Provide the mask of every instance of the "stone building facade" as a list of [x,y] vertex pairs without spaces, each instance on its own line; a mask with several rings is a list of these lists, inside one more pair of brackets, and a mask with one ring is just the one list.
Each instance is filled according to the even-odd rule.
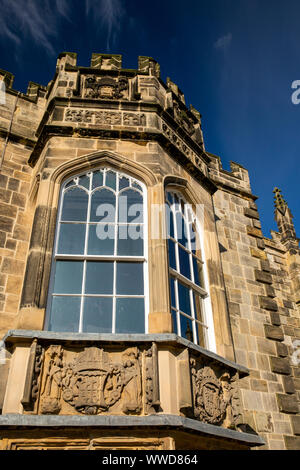
[[[270,239],[263,236],[258,213],[247,170],[237,163],[231,163],[231,172],[223,170],[220,158],[206,151],[201,130],[201,116],[193,107],[187,108],[183,93],[171,80],[161,81],[158,62],[148,57],[139,57],[137,70],[124,69],[119,55],[93,54],[90,68],[78,66],[75,53],[64,53],[59,56],[54,77],[47,87],[30,82],[26,95],[13,90],[13,75],[0,69],[0,77],[5,85],[5,100],[0,106],[0,328],[2,337],[0,363],[0,449],[300,449],[300,421],[299,408],[300,372],[297,349],[300,338],[300,253],[291,213],[279,190],[275,189],[275,213],[278,229]],[[142,242],[123,243],[117,234],[122,224],[118,218],[108,222],[117,238],[110,244],[95,238],[93,230],[105,225],[95,207],[102,199],[119,201],[124,191],[134,200],[142,202],[142,220],[132,219],[123,226],[138,226],[144,234]],[[178,236],[180,222],[189,226],[188,235]],[[192,249],[191,229],[198,246]],[[174,220],[168,231],[166,220]],[[78,213],[88,214],[83,221]]]

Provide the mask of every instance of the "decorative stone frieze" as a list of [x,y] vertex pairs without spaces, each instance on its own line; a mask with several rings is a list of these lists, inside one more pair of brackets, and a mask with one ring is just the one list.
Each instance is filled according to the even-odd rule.
[[96,415],[104,413],[137,414],[147,414],[155,412],[160,403],[159,398],[157,367],[157,354],[155,344],[149,349],[140,349],[136,347],[129,347],[120,351],[110,350],[100,347],[87,347],[74,353],[61,345],[51,345],[46,349],[44,369],[40,394],[40,403],[38,412],[42,414],[64,414],[77,413],[89,415]]
[[143,113],[137,113],[106,111],[86,110],[82,109],[66,108],[65,112],[65,116],[64,120],[67,122],[80,123],[92,124],[97,125],[105,125],[112,126],[116,125],[133,126],[135,127],[146,126],[146,115]]

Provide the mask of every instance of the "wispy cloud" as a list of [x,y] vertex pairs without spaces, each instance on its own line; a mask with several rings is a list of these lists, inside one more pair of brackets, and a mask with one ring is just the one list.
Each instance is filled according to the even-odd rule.
[[0,36],[10,39],[17,45],[21,44],[23,38],[30,37],[36,42],[45,48],[50,54],[54,54],[53,39],[58,36],[58,27],[61,17],[68,18],[69,10],[69,4],[68,0],[43,0],[42,7],[40,0],[0,0]]
[[86,10],[87,14],[91,16],[98,22],[107,29],[107,39],[106,44],[107,50],[110,50],[111,41],[113,43],[115,39],[120,30],[122,20],[125,13],[121,0],[86,0]]
[[[59,39],[60,27],[61,20],[72,20],[72,6],[73,0],[0,0],[0,36],[15,43],[16,46],[20,46],[24,39],[32,39],[51,54],[55,53],[54,47],[55,40]],[[82,0],[82,4],[86,17],[96,25],[97,25],[106,31],[106,47],[108,51],[115,41],[120,30],[125,11],[123,7],[123,0]]]
[[232,40],[232,35],[233,34],[229,33],[228,34],[221,37],[214,43],[214,46],[216,49],[226,51],[230,47]]

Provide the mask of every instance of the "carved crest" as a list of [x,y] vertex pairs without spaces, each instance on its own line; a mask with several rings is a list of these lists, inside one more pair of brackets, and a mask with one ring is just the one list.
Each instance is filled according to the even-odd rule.
[[238,378],[238,374],[233,375],[228,371],[213,365],[208,365],[199,360],[190,358],[192,382],[194,409],[194,416],[200,420],[208,423],[234,429],[240,422],[241,417],[240,412],[240,403],[238,390],[236,386]]
[[89,98],[108,99],[125,99],[125,93],[128,89],[128,79],[125,77],[111,78],[113,77],[104,77],[98,78],[94,76],[88,76],[85,81],[85,97]]
[[112,362],[109,354],[102,349],[95,347],[86,348],[76,356],[73,362],[68,364],[63,364],[63,349],[59,346],[51,346],[46,353],[48,365],[41,396],[41,413],[46,414],[58,414],[61,409],[61,399],[75,408],[77,412],[89,415],[94,415],[109,411],[118,401],[122,400],[122,412],[127,413],[139,413],[142,408],[142,377],[140,363],[140,351],[135,347],[126,349],[122,354],[120,362]]
[[225,402],[221,381],[216,376],[213,370],[209,367],[204,367],[198,370],[194,367],[192,370],[192,374],[194,385],[194,408],[195,416],[206,422],[213,424],[219,424],[225,419],[227,403]]

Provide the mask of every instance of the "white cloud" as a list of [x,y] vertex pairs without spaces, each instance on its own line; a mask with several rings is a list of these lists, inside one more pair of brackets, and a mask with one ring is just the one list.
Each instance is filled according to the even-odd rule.
[[94,18],[94,19],[107,29],[107,50],[109,50],[111,42],[116,36],[119,32],[121,26],[121,22],[125,13],[121,0],[86,0],[86,10],[87,14]]
[[225,51],[226,50],[230,47],[232,40],[232,35],[233,34],[229,33],[226,35],[221,37],[214,43],[214,47],[217,49]]
[[67,18],[69,5],[68,0],[43,0],[41,8],[41,0],[0,0],[0,36],[6,37],[13,41],[17,45],[21,45],[22,39],[29,36],[46,49],[49,53],[54,54],[53,43],[53,38],[57,37],[58,33],[58,26],[60,17]]
[[[24,39],[30,38],[47,50],[51,54],[55,53],[53,45],[56,38],[58,38],[60,29],[59,26],[61,20],[70,20],[72,9],[72,0],[0,0],[0,37],[13,41],[19,47]],[[108,50],[119,32],[125,11],[122,5],[122,0],[83,0],[83,6],[86,17],[96,25],[105,29],[107,34],[106,45]]]

